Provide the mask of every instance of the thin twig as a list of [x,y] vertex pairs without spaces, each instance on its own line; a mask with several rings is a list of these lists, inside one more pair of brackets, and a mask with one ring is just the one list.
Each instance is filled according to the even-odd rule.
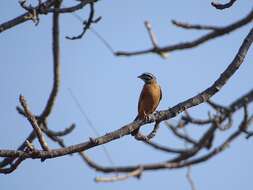
[[186,135],[180,133],[177,129],[178,128],[176,128],[166,121],[164,122],[167,127],[172,131],[175,136],[188,142],[189,143],[194,144],[192,145],[196,145],[198,144],[197,141]]
[[212,4],[211,5],[217,9],[222,10],[228,8],[229,8],[237,1],[235,0],[230,0],[228,3],[222,4],[219,3],[214,1],[210,3]]
[[100,21],[102,17],[97,17],[99,18],[94,19],[95,13],[94,7],[94,3],[90,3],[90,12],[89,17],[87,21],[83,21],[83,26],[84,24],[83,30],[79,35],[71,37],[67,36],[66,35],[66,39],[73,40],[81,39],[87,31],[89,28],[90,30],[91,25],[94,23],[96,23]]
[[131,177],[137,177],[139,179],[141,176],[143,170],[142,167],[139,168],[133,171],[128,173],[125,175],[118,175],[111,177],[97,177],[95,178],[95,182],[111,182],[122,181],[127,179]]
[[147,138],[150,140],[151,139],[155,136],[160,126],[160,122],[156,122],[153,129],[150,133],[151,134],[148,134]]
[[175,21],[177,20],[172,20],[172,22],[171,20],[172,24],[178,27],[185,29],[189,29],[204,30],[218,30],[222,29],[222,27],[212,26],[207,25],[191,24],[183,22]]
[[49,151],[49,148],[45,140],[41,130],[38,124],[36,119],[30,111],[26,102],[25,98],[21,95],[20,95],[19,99],[21,104],[23,108],[25,113],[28,120],[32,126],[37,136],[41,146],[45,151]]
[[158,43],[154,32],[152,31],[152,27],[150,22],[149,21],[145,21],[144,23],[149,35],[150,39],[152,43],[153,47],[157,48],[158,47]]

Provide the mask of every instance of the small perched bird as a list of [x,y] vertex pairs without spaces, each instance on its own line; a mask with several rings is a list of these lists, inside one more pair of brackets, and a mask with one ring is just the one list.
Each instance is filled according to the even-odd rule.
[[[151,115],[156,109],[159,103],[162,98],[162,92],[160,87],[156,80],[156,78],[153,74],[149,73],[144,73],[141,75],[137,77],[141,79],[145,82],[143,83],[145,83],[142,90],[139,98],[138,107],[138,114],[136,118],[135,117],[135,121],[139,119],[143,120],[147,120],[150,113]],[[132,132],[132,135],[134,135],[138,134],[139,128]]]

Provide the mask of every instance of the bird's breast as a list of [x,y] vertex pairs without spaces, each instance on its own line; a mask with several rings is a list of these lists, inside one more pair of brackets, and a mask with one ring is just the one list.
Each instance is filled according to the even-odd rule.
[[142,116],[146,114],[150,114],[154,112],[158,105],[160,101],[161,95],[160,86],[156,83],[154,84],[145,84],[143,88],[141,97],[139,104],[139,115]]

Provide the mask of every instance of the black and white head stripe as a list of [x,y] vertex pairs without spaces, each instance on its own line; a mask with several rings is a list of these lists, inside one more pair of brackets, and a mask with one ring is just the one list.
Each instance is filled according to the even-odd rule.
[[153,74],[146,72],[144,73],[137,78],[140,78],[146,81],[155,80],[156,80],[156,78]]

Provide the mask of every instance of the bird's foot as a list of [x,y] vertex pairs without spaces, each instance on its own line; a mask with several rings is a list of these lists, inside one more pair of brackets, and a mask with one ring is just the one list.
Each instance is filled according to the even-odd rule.
[[143,121],[144,119],[144,123],[145,122],[149,121],[151,119],[151,115],[145,114],[144,117]]

